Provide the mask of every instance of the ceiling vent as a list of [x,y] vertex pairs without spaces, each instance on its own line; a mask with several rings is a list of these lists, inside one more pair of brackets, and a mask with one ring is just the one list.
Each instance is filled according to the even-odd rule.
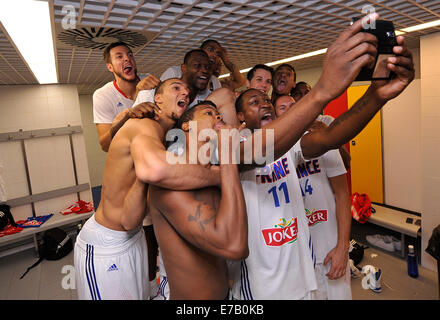
[[64,47],[62,48],[70,47],[97,50],[102,50],[112,43],[121,41],[126,43],[129,47],[134,48],[146,45],[154,37],[155,33],[148,32],[142,33],[131,30],[103,27],[78,26],[74,29],[63,29],[60,24],[57,24],[56,29],[58,30],[57,35],[57,48]]

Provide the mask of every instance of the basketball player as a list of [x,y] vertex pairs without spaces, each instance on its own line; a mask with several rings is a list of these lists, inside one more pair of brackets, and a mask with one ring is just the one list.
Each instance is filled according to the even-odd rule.
[[[149,75],[142,80],[138,78],[135,58],[130,48],[123,42],[117,42],[109,45],[104,51],[103,57],[107,68],[114,76],[114,80],[106,84],[94,92],[93,97],[93,104],[94,122],[96,126],[99,138],[99,142],[103,151],[108,152],[111,141],[114,135],[129,118],[155,117],[155,113],[161,112],[155,105],[149,103],[133,104],[140,90],[146,90],[151,89],[157,86],[159,81],[155,76]],[[156,267],[158,250],[150,215],[147,215],[143,222],[144,229],[146,236],[149,256],[150,284],[152,292],[157,292],[158,288],[156,280]]]
[[[241,259],[246,257],[248,253],[247,240],[247,225],[246,208],[241,187],[237,166],[229,159],[224,163],[220,162],[221,183],[220,188],[213,187],[189,191],[177,191],[164,189],[156,186],[150,189],[150,207],[154,227],[168,279],[171,299],[203,299],[218,300],[227,298],[229,290],[226,259]],[[184,113],[177,126],[185,132],[187,142],[190,138],[190,121],[196,121],[196,137],[203,129],[214,129],[218,131],[226,126],[212,101],[205,101],[198,104]],[[195,153],[199,155],[199,150],[207,141],[198,139]],[[186,147],[186,159],[190,159],[191,148]],[[221,148],[219,148],[219,159],[221,159]],[[231,148],[233,144],[226,141]],[[209,162],[204,166],[211,167]]]
[[[234,299],[315,299],[317,286],[314,269],[315,257],[298,178],[295,171],[297,160],[297,155],[293,146],[322,110],[328,102],[340,95],[351,83],[363,66],[373,66],[376,54],[376,39],[365,33],[360,32],[362,25],[359,21],[346,29],[329,48],[324,61],[322,74],[316,86],[281,117],[276,120],[274,109],[267,95],[258,90],[250,89],[242,93],[237,100],[236,105],[239,119],[246,122],[248,129],[274,129],[275,153],[276,161],[262,169],[252,169],[241,174],[242,185],[248,213],[249,243],[249,257],[230,270],[235,274],[232,291]],[[405,46],[403,37],[397,37],[398,46],[393,48],[395,54],[400,56],[388,59],[388,68],[396,73],[396,78],[388,81],[375,81],[354,107],[339,117],[326,129],[312,132],[301,139],[301,153],[307,159],[319,156],[331,149],[336,149],[358,134],[385,103],[400,94],[414,78],[414,72],[412,56]],[[369,15],[370,20],[377,20],[378,14]]]
[[[301,140],[294,146],[296,157],[296,173],[298,177],[316,257],[316,263],[315,272],[318,286],[315,299],[352,300],[348,257],[351,220],[350,198],[347,185],[346,172],[343,161],[338,150],[330,150],[319,157],[306,160],[302,153]],[[309,130],[322,130],[326,125],[316,120]]]
[[79,299],[148,299],[150,294],[148,275],[148,262],[145,236],[141,226],[146,211],[148,183],[175,190],[189,190],[219,184],[219,173],[196,165],[169,165],[166,159],[167,153],[163,144],[166,131],[172,128],[189,104],[189,91],[185,83],[178,79],[171,79],[160,84],[154,98],[156,103],[162,110],[156,121],[147,118],[141,119],[129,119],[114,137],[107,156],[103,179],[101,202],[96,212],[85,224],[78,236],[75,246],[75,269]]
[[247,73],[247,77],[246,84],[247,88],[252,88],[259,89],[263,91],[269,95],[269,92],[272,86],[272,82],[273,68],[262,64],[257,64]]
[[[294,147],[297,161],[296,166],[296,173],[299,180],[302,195],[316,256],[316,265],[315,269],[318,286],[316,293],[316,299],[345,300],[351,300],[350,272],[346,272],[348,267],[348,251],[351,219],[350,200],[347,183],[345,166],[340,154],[335,150],[331,150],[314,159],[305,159],[301,153],[301,139]],[[292,96],[280,96],[275,102],[276,114],[278,118],[296,103]],[[308,131],[324,129],[328,126],[320,120],[320,115]]]

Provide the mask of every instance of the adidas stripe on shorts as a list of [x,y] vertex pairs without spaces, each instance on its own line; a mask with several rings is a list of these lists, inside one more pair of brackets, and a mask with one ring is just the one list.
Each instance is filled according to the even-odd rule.
[[78,236],[75,244],[74,255],[75,272],[78,300],[148,300],[150,296],[150,288],[148,274],[148,253],[144,231],[141,227],[129,232],[111,230],[97,223],[93,215],[85,224]]

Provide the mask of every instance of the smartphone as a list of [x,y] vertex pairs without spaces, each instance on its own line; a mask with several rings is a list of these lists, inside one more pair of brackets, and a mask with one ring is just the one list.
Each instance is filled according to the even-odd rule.
[[[393,47],[398,45],[397,43],[394,26],[392,21],[380,20],[376,20],[374,27],[369,25],[364,27],[361,32],[367,32],[376,36],[378,40],[378,51],[375,63],[373,68],[362,68],[355,81],[387,80],[393,78],[394,73],[387,68],[387,61],[389,57],[396,56],[393,52]],[[354,22],[361,18],[353,18],[353,22]]]

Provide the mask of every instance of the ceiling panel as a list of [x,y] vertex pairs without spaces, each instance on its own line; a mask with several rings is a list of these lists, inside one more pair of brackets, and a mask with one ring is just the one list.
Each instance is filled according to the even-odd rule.
[[[113,78],[102,60],[102,50],[108,43],[118,40],[130,41],[135,55],[139,73],[151,73],[159,77],[168,66],[181,64],[185,52],[200,46],[201,42],[209,38],[217,39],[227,50],[232,61],[241,69],[328,47],[337,36],[350,22],[352,17],[361,15],[366,6],[373,8],[385,19],[392,20],[398,29],[440,19],[440,0],[354,0],[350,1],[336,0],[310,0],[306,1],[284,0],[275,1],[263,0],[231,0],[227,1],[207,0],[181,0],[177,1],[155,0],[148,1],[120,0],[50,0],[56,31],[55,37],[59,83],[77,84],[80,94],[89,94]],[[0,84],[37,84],[35,78],[9,39],[4,29],[0,29]],[[291,63],[298,69],[317,67],[322,63],[322,55]],[[62,23],[66,18],[66,8],[74,8],[76,28],[67,30],[62,28]],[[410,45],[417,46],[420,35],[440,31],[439,27],[407,35]]]

